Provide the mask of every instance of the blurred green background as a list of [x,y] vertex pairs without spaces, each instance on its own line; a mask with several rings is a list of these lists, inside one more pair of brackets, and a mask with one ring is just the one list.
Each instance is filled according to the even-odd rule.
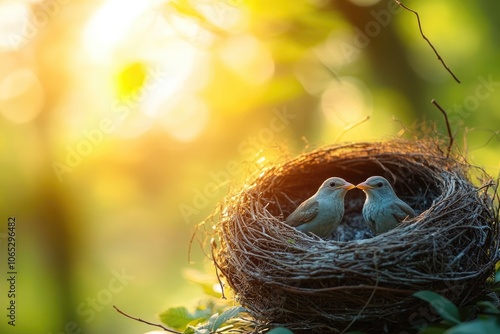
[[[458,145],[472,163],[482,166],[495,178],[499,172],[500,88],[500,2],[490,1],[405,1],[420,14],[424,32],[462,83],[457,84],[419,34],[416,16],[397,7],[392,0],[311,0],[291,1],[197,0],[159,1],[80,0],[17,1],[0,0],[0,206],[2,213],[0,236],[2,273],[6,276],[6,229],[9,215],[17,218],[17,327],[10,327],[2,310],[0,333],[142,333],[155,329],[125,318],[114,311],[113,304],[132,314],[150,320],[167,307],[193,305],[203,291],[186,281],[186,268],[210,272],[199,246],[194,248],[190,264],[187,253],[194,226],[205,219],[225,195],[253,169],[284,154],[295,155],[305,150],[337,141],[377,140],[412,135],[407,129],[424,122],[444,135],[446,131],[441,113],[429,101],[434,98],[447,110]],[[1,310],[7,309],[6,278],[1,278]]]

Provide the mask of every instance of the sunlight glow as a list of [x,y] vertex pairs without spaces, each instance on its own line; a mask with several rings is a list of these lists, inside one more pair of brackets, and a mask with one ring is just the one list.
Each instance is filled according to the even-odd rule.
[[214,283],[212,288],[214,292],[221,294],[223,293],[223,290],[221,284],[217,283]]
[[221,58],[225,64],[239,76],[243,80],[249,84],[254,85],[259,85],[270,79],[275,72],[274,61],[270,52],[265,46],[260,43],[258,39],[251,35],[240,35],[228,39],[221,49]]
[[119,125],[116,131],[116,136],[123,138],[131,139],[139,137],[149,130],[150,130],[153,125],[153,120],[142,113],[132,111],[132,112],[117,125]]
[[153,78],[154,82],[154,89],[149,90],[146,97],[142,103],[143,112],[151,117],[156,117],[170,107],[173,107],[186,94],[200,88],[199,83],[204,82],[203,77],[204,70],[199,68],[198,77],[195,81],[192,76],[195,69],[194,65],[200,61],[199,53],[188,44],[179,40],[177,41],[172,41],[167,49],[161,51],[155,57],[151,57],[149,60],[157,64],[159,69],[161,69],[162,75],[158,78]]
[[88,54],[96,62],[108,60],[117,44],[121,43],[126,37],[131,26],[138,17],[151,7],[151,1],[137,1],[107,0],[96,12],[90,20],[84,31],[84,41],[85,49]]
[[259,158],[256,162],[259,164],[261,164],[265,162],[266,161],[266,157],[263,157]]
[[243,15],[240,9],[229,2],[219,1],[200,1],[193,4],[205,17],[208,21],[217,26],[223,29],[228,30],[234,30],[237,25],[241,23]]
[[[116,97],[124,104],[132,104],[133,110],[120,123],[115,135],[122,137],[138,137],[157,124],[177,141],[189,141],[195,139],[206,127],[209,116],[208,108],[204,102],[195,96],[197,91],[204,87],[207,78],[208,68],[206,52],[198,48],[198,40],[203,47],[212,40],[202,33],[203,29],[193,20],[184,20],[167,6],[158,7],[158,1],[133,1],[124,3],[116,0],[107,0],[90,19],[84,32],[83,39],[84,48],[89,60],[103,67],[102,75],[104,79],[114,75],[117,91],[134,94]],[[141,84],[137,73],[126,70],[145,67],[146,80],[137,92],[133,92],[135,85]],[[112,73],[130,73],[129,77],[116,75]]]
[[22,68],[11,72],[0,81],[0,113],[9,120],[15,123],[26,123],[31,121],[41,112],[45,98],[45,94],[42,86],[37,76],[29,69]]
[[208,124],[209,118],[209,112],[205,102],[194,96],[188,96],[177,106],[172,109],[161,118],[160,123],[164,130],[175,139],[182,142],[188,142],[198,137]]
[[30,13],[27,5],[19,2],[9,2],[0,4],[0,52],[5,51],[15,50],[21,46],[20,43],[29,36],[24,37],[28,18]]
[[333,80],[322,95],[321,104],[322,110],[328,121],[337,126],[344,128],[362,119],[371,114],[372,102],[371,94],[364,84],[360,80],[349,77],[341,77],[340,80]]
[[374,5],[380,1],[381,0],[349,0],[354,4],[363,7],[373,6]]

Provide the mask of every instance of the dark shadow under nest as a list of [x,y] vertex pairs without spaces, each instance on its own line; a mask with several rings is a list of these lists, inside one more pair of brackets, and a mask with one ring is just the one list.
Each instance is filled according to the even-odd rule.
[[[489,293],[488,279],[492,276],[498,258],[498,210],[492,194],[497,192],[492,182],[478,189],[469,181],[470,166],[447,157],[433,144],[422,142],[390,141],[386,142],[348,144],[324,148],[307,153],[289,161],[266,169],[253,182],[225,200],[215,228],[220,244],[213,254],[219,272],[236,293],[239,302],[249,310],[258,323],[267,326],[283,325],[297,332],[326,332],[337,333],[355,330],[378,333],[391,332],[406,328],[421,317],[421,309],[427,305],[411,295],[419,290],[431,290],[441,294],[460,306],[469,303],[479,295]],[[415,209],[417,217],[384,234],[373,238],[360,215],[365,195],[358,189],[351,190],[346,197],[346,211],[340,228],[329,241],[303,234],[283,223],[284,218],[302,201],[312,195],[326,178],[337,175],[355,184],[373,175],[382,175],[392,183],[397,194]]]

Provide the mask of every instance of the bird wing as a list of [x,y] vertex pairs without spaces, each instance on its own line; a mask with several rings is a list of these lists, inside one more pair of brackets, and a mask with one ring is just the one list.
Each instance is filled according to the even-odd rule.
[[310,221],[315,217],[316,217],[319,211],[319,204],[317,200],[309,200],[300,204],[287,218],[285,222],[291,226],[296,227],[301,225]]
[[377,224],[375,220],[371,217],[368,217],[368,219],[366,219],[366,222],[369,228],[373,233],[375,235],[377,235]]
[[413,209],[408,205],[402,201],[396,201],[393,206],[394,210],[390,210],[393,212],[391,212],[395,219],[397,219],[399,222],[409,216],[411,218],[415,216],[415,213]]

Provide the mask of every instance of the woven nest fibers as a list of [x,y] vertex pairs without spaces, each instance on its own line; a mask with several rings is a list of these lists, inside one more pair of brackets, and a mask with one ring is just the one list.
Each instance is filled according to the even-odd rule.
[[[223,208],[215,227],[220,244],[214,251],[214,259],[220,273],[237,295],[239,302],[249,310],[258,322],[264,326],[283,325],[297,332],[337,332],[358,330],[375,333],[396,331],[438,316],[422,311],[427,305],[411,295],[419,290],[430,290],[441,294],[461,307],[489,290],[488,279],[492,276],[498,257],[499,230],[498,213],[491,193],[496,192],[491,183],[478,189],[467,178],[472,168],[445,156],[435,145],[422,142],[389,141],[385,142],[348,144],[319,149],[267,169],[249,185],[223,202]],[[355,184],[373,175],[384,176],[391,182],[398,196],[414,208],[418,216],[381,235],[373,237],[364,223],[361,212],[365,196],[358,188],[348,192],[345,201],[345,214],[339,229],[328,241],[300,232],[284,223],[284,219],[304,200],[311,196],[327,177],[339,176]]]

